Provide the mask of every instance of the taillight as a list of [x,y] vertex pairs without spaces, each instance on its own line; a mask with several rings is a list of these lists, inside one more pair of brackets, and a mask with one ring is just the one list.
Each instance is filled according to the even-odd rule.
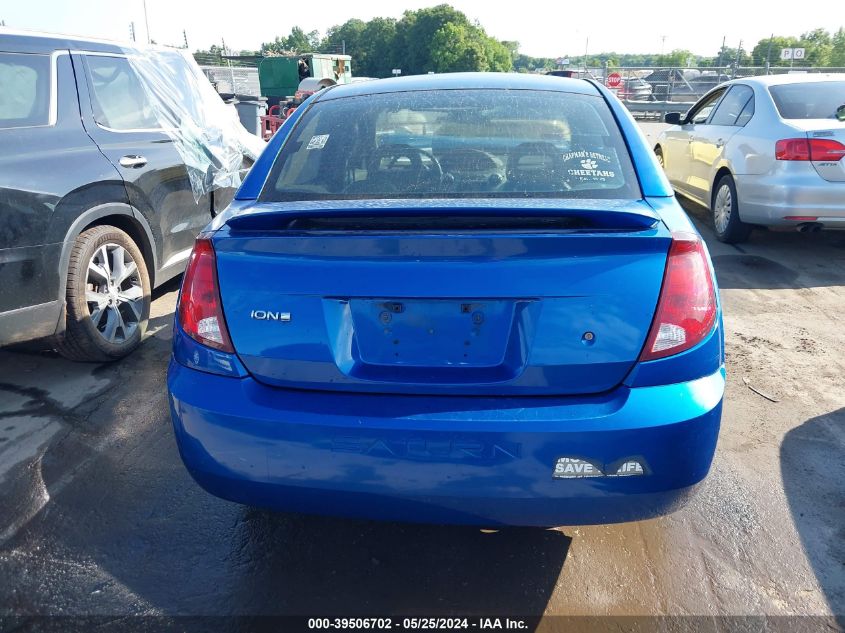
[[792,161],[838,161],[845,156],[845,145],[835,140],[820,138],[795,138],[776,141],[775,155],[777,160]]
[[716,317],[716,297],[704,247],[699,236],[689,233],[674,233],[668,256],[662,287],[655,316],[640,361],[653,360],[676,354],[691,348],[703,340],[712,330]]
[[234,353],[223,314],[218,284],[214,250],[210,239],[198,238],[195,243],[184,277],[177,313],[180,326],[186,334],[201,344],[229,353]]

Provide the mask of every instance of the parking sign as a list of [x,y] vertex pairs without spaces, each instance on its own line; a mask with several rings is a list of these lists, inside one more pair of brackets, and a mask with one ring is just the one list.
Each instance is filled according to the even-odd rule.
[[780,60],[805,60],[805,48],[781,48],[781,53]]

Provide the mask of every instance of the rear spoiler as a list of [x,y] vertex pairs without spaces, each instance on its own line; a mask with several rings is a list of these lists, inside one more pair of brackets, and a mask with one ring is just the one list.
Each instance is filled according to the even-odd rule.
[[479,207],[436,207],[428,206],[392,208],[373,208],[360,206],[344,208],[334,205],[330,208],[293,208],[288,205],[283,209],[253,207],[247,212],[229,218],[226,223],[232,232],[386,232],[397,231],[404,232],[505,231],[528,232],[593,231],[640,231],[653,228],[660,220],[653,210],[637,203],[636,208],[583,208]]

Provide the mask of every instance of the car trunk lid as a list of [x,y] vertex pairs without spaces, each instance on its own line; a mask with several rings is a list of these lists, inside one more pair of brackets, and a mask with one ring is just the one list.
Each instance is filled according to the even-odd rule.
[[535,201],[494,200],[483,203],[375,201],[365,206],[346,203],[276,203],[259,205],[231,219],[214,237],[222,302],[233,345],[248,370],[262,383],[283,387],[377,392],[486,395],[595,393],[611,389],[622,381],[640,354],[655,311],[672,236],[643,201]]
[[806,119],[804,120],[790,120],[789,124],[794,126],[806,134],[808,140],[818,139],[835,141],[843,146],[843,150],[836,149],[822,160],[815,160],[811,161],[817,173],[824,179],[831,182],[845,182],[845,121],[839,121],[831,119]]

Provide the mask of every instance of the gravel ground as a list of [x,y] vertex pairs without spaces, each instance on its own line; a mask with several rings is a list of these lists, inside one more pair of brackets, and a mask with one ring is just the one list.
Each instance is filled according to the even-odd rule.
[[[179,461],[166,406],[165,376],[177,284],[169,284],[155,293],[149,338],[131,358],[109,365],[73,365],[53,355],[0,351],[0,631],[4,615],[99,615],[414,614],[720,615],[818,615],[845,614],[845,296],[845,232],[805,235],[759,231],[741,248],[715,242],[703,211],[687,205],[711,247],[724,302],[728,380],[721,438],[711,474],[692,503],[671,516],[632,524],[484,533],[468,528],[406,525],[275,514],[244,508],[209,496],[193,483]],[[836,619],[812,622],[836,631]]]

